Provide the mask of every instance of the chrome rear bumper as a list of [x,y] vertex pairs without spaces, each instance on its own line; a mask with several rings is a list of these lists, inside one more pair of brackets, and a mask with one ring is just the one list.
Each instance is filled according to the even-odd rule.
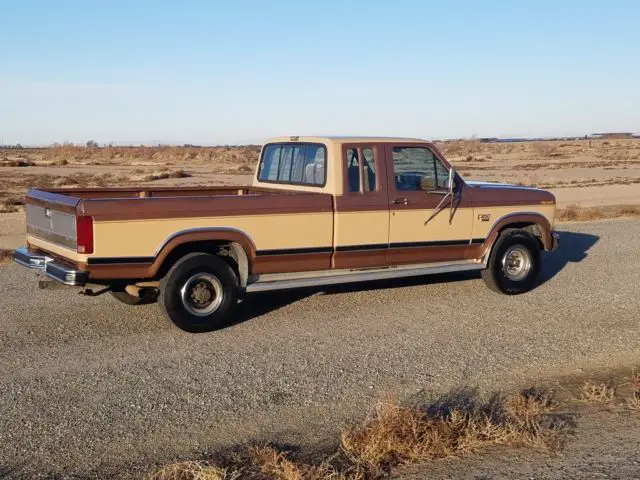
[[28,268],[40,271],[50,278],[66,285],[75,286],[83,286],[87,283],[88,275],[87,271],[77,270],[66,264],[44,255],[31,253],[26,247],[22,247],[15,250],[13,257],[14,261]]

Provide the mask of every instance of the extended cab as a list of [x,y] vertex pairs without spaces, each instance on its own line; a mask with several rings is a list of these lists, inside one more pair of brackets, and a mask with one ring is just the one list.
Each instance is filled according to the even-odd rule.
[[209,331],[229,322],[239,298],[245,293],[449,272],[479,270],[490,288],[510,295],[528,291],[534,286],[541,265],[540,250],[554,250],[559,242],[554,232],[555,196],[543,190],[500,184],[469,182],[460,177],[432,143],[413,138],[288,137],[271,139],[263,146],[252,186],[240,187],[113,188],[28,190],[26,196],[27,246],[15,251],[15,261],[68,285],[101,284],[122,302],[134,305],[157,300],[167,317],[185,331]]

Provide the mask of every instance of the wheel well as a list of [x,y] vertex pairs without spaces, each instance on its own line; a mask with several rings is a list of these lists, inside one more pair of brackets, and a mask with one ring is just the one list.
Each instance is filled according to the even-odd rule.
[[243,247],[239,243],[222,240],[214,240],[210,241],[199,241],[189,242],[179,245],[170,252],[164,260],[156,276],[160,278],[164,277],[170,268],[181,258],[187,254],[195,252],[201,252],[219,256],[229,264],[234,270],[238,278],[241,287],[245,287],[248,279],[250,267],[248,257]]
[[542,227],[538,224],[534,222],[514,222],[506,225],[499,230],[498,235],[500,235],[506,231],[513,230],[522,230],[527,232],[531,234],[538,242],[540,248],[544,250],[544,244],[542,240],[544,233]]

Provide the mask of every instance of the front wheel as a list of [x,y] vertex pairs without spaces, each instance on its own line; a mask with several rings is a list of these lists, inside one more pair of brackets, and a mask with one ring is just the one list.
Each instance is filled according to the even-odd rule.
[[534,286],[541,267],[540,256],[540,248],[536,239],[527,232],[520,230],[511,230],[501,234],[493,248],[486,269],[482,271],[482,277],[489,288],[494,291],[510,295],[520,294],[531,290]]
[[161,308],[165,314],[176,326],[185,331],[195,333],[211,331],[226,325],[230,322],[230,317],[237,304],[238,298],[238,280],[236,274],[229,264],[222,259],[214,255],[203,253],[189,253],[175,263],[160,282],[160,296],[159,301]]

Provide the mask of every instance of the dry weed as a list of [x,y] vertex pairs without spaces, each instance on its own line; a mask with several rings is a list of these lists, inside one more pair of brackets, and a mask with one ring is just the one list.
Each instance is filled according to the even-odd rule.
[[592,403],[607,404],[612,402],[615,398],[615,390],[611,385],[604,383],[597,384],[587,380],[580,388],[580,399],[586,402]]
[[630,409],[640,413],[640,372],[634,372],[632,375],[631,384],[632,390],[631,397],[628,402],[628,405]]
[[37,164],[36,163],[30,160],[19,159],[17,160],[13,160],[5,159],[7,160],[0,161],[0,167],[27,167],[34,166]]
[[558,209],[556,216],[556,221],[582,221],[604,219],[622,217],[635,217],[640,216],[640,206],[632,205],[618,205],[598,207],[581,207],[577,205],[571,205],[562,209]]
[[12,259],[13,251],[13,250],[4,249],[0,249],[0,264],[7,263]]
[[441,406],[425,410],[402,407],[392,401],[381,402],[376,408],[373,418],[361,428],[344,432],[341,436],[341,449],[354,464],[363,466],[367,471],[384,472],[395,466],[469,453],[490,445],[529,445],[554,449],[561,448],[568,426],[567,422],[551,415],[552,404],[548,396],[532,389],[500,399],[493,399],[490,404],[470,407],[466,405]]
[[554,154],[558,150],[558,145],[552,142],[545,142],[540,141],[540,142],[532,142],[532,148],[534,152],[544,158],[548,158]]
[[230,472],[205,462],[186,461],[166,466],[148,476],[148,480],[232,480],[240,478],[240,473],[235,471]]
[[327,460],[322,461],[319,465],[311,465],[294,462],[288,458],[286,453],[277,450],[269,446],[252,448],[250,454],[257,469],[268,478],[280,480],[358,480],[364,478],[363,474],[356,471],[346,472],[342,472],[337,469]]
[[178,170],[168,171],[162,171],[154,172],[150,174],[146,174],[134,176],[130,177],[129,180],[135,182],[148,182],[172,178],[187,178],[193,176],[185,171],[181,169]]

